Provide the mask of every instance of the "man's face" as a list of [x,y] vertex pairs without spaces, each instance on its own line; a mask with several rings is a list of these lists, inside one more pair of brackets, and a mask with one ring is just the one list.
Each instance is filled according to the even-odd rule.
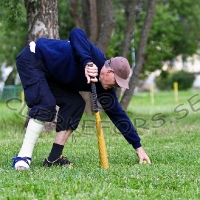
[[104,65],[103,68],[102,68],[100,73],[99,80],[101,83],[102,87],[106,90],[111,88],[115,88],[119,87],[118,84],[117,84],[115,79],[114,72],[112,69],[108,68],[107,69]]

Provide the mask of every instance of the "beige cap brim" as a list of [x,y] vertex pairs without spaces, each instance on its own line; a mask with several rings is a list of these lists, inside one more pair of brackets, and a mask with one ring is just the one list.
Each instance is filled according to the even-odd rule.
[[113,75],[115,75],[115,79],[118,85],[123,88],[125,89],[129,89],[129,83],[128,79],[123,79],[118,76],[115,74]]

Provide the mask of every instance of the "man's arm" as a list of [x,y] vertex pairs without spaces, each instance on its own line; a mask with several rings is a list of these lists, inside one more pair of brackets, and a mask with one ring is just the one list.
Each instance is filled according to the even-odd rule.
[[78,57],[80,61],[84,67],[88,64],[86,63],[92,62],[91,54],[90,50],[90,46],[91,44],[86,35],[84,31],[78,28],[74,28],[70,33],[69,40],[73,50],[76,56],[78,56]]
[[104,110],[113,123],[115,125],[125,138],[135,149],[141,147],[140,138],[131,121],[124,110],[121,107],[116,96],[114,89],[104,90],[102,89],[101,93],[98,92],[98,100],[102,106]]
[[102,92],[102,93],[98,95],[99,102],[100,102],[106,113],[111,120],[118,129],[122,134],[127,141],[131,144],[136,151],[136,153],[139,159],[139,160],[140,165],[143,161],[145,161],[149,164],[150,164],[150,160],[149,158],[142,147],[141,143],[140,142],[140,138],[132,123],[130,119],[126,113],[121,107],[116,96],[114,89],[110,89],[109,91]]
[[69,38],[69,40],[75,56],[75,62],[79,64],[81,66],[85,67],[85,75],[87,79],[87,83],[89,84],[92,80],[92,82],[96,82],[98,81],[96,77],[98,74],[98,69],[94,62],[97,60],[93,60],[95,56],[92,55],[96,52],[97,53],[100,60],[102,60],[102,55],[103,53],[95,46],[89,41],[84,31],[78,28],[74,28],[71,32]]

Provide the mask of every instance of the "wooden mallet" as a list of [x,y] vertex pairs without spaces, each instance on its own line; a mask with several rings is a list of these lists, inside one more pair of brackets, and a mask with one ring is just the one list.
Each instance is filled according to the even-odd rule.
[[[96,86],[94,82],[91,82],[91,87],[93,102],[95,114],[96,123],[96,127],[98,140],[98,144],[99,152],[100,162],[101,166],[102,166],[106,169],[110,168],[109,167],[109,165],[108,160],[106,147],[104,135],[103,131],[102,126],[100,115],[98,107],[97,100]],[[93,62],[86,64],[91,67],[93,66]]]

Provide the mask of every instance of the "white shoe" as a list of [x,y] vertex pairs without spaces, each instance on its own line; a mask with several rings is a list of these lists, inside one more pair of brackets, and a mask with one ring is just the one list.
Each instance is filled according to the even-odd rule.
[[30,168],[31,158],[27,157],[14,157],[16,158],[12,158],[13,162],[12,167],[14,168],[12,169],[19,170],[28,170]]

